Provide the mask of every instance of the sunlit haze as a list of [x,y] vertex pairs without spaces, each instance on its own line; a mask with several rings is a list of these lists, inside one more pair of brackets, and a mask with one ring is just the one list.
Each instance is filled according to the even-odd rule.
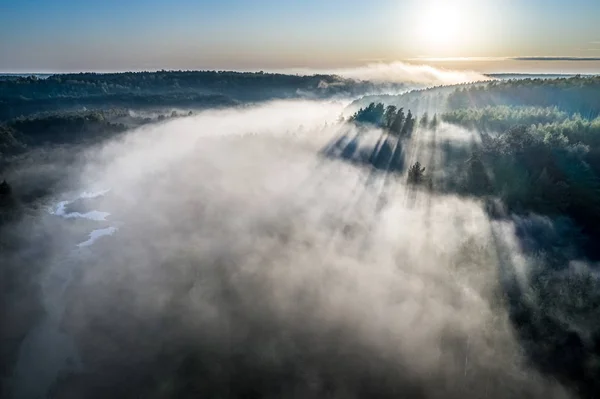
[[420,10],[420,19],[418,30],[424,51],[428,51],[434,53],[442,51],[451,51],[458,54],[466,32],[462,30],[467,28],[469,16],[465,14],[465,9],[461,9],[449,2],[440,1],[433,2]]

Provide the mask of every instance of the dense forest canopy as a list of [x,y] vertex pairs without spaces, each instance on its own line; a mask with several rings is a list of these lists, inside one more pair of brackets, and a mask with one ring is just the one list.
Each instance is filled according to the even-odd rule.
[[522,79],[495,81],[481,85],[459,88],[448,97],[448,105],[450,109],[457,109],[473,107],[481,107],[502,105],[548,107],[556,107],[568,113],[578,113],[587,118],[594,118],[600,114],[600,76],[577,76],[567,79],[562,78],[556,79]]
[[335,84],[342,86],[353,82],[331,75],[315,75],[311,76],[276,74],[258,72],[254,73],[231,72],[225,71],[161,71],[156,72],[94,73],[60,74],[52,75],[45,79],[39,79],[34,76],[0,81],[0,89],[2,93],[2,98],[17,98],[22,96],[33,99],[64,96],[81,97],[95,95],[126,93],[152,93],[157,91],[170,92],[196,92],[200,90],[216,90],[220,93],[229,89],[235,89],[252,88],[262,90],[287,88],[292,89],[324,88],[328,85]]
[[241,102],[303,97],[312,98],[322,98],[336,96],[355,96],[370,92],[379,92],[384,89],[398,91],[404,88],[404,84],[376,84],[371,82],[348,79],[333,75],[296,75],[255,72],[203,71],[160,71],[154,72],[99,73],[56,74],[41,80],[35,76],[0,79],[0,120],[13,118],[43,111],[55,111],[65,108],[125,107],[170,106],[196,106],[201,107],[228,106]]
[[462,108],[448,112],[443,115],[445,121],[483,130],[498,131],[503,131],[517,124],[532,125],[545,124],[557,122],[561,122],[569,118],[569,114],[555,106],[553,107],[544,107],[526,106],[522,107],[512,106],[486,106],[475,108]]
[[[576,77],[568,79],[529,79],[490,83],[457,90],[448,97],[449,111],[442,115],[444,121],[477,130],[481,138],[481,145],[473,150],[471,157],[459,173],[453,175],[445,184],[467,195],[492,196],[499,197],[511,212],[533,212],[554,217],[564,217],[588,239],[580,239],[578,243],[585,248],[585,255],[600,260],[600,252],[593,243],[600,238],[600,142],[600,95],[600,77]],[[557,253],[550,257],[554,262],[562,257]],[[572,232],[573,237],[582,237],[579,233]]]
[[0,172],[7,157],[22,153],[28,149],[33,149],[50,144],[57,145],[72,144],[86,142],[90,143],[97,140],[107,139],[130,128],[150,123],[157,122],[173,118],[192,115],[193,111],[167,111],[137,114],[122,108],[109,108],[104,110],[86,111],[65,111],[57,113],[41,113],[27,117],[19,117],[0,124]]
[[355,101],[349,108],[354,111],[373,102],[379,102],[400,107],[409,108],[418,113],[451,111],[469,108],[482,108],[501,105],[525,107],[556,108],[569,114],[579,113],[586,118],[594,118],[600,114],[600,76],[592,75],[577,75],[572,77],[503,79],[459,84],[451,86],[438,86],[414,90],[398,95],[375,95],[365,96]]

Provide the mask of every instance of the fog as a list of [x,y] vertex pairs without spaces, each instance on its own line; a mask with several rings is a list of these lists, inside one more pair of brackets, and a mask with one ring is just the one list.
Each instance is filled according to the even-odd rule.
[[[451,195],[439,195],[406,186],[404,176],[375,170],[319,154],[339,137],[360,135],[359,147],[372,148],[381,132],[358,130],[335,122],[345,103],[284,101],[238,109],[212,111],[142,127],[82,153],[69,176],[68,190],[58,192],[27,222],[34,231],[56,231],[41,271],[33,277],[39,285],[44,312],[22,344],[10,389],[14,398],[65,397],[177,397],[267,397],[564,398],[569,396],[558,383],[531,369],[516,338],[503,299],[506,286],[527,279],[531,261],[518,249],[513,222],[490,220],[480,202]],[[425,132],[406,142],[406,161],[438,158],[426,141],[433,137]],[[434,140],[469,140],[464,130],[444,125]],[[420,78],[450,79],[453,74],[440,76],[396,64],[382,69],[404,69]],[[33,247],[44,234],[29,237]]]
[[313,74],[318,73],[339,75],[348,78],[360,80],[370,81],[378,83],[407,83],[427,85],[435,85],[454,84],[483,81],[489,81],[491,78],[475,71],[454,70],[441,67],[436,67],[396,61],[388,63],[372,63],[365,66],[322,70],[308,69],[300,69],[286,70],[287,73]]

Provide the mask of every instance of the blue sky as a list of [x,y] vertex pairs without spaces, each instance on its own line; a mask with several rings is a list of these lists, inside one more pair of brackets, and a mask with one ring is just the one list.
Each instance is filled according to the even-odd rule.
[[385,62],[436,57],[489,57],[490,62],[500,57],[540,56],[600,57],[600,0],[594,0],[338,0],[172,0],[107,0],[101,1],[75,0],[0,0],[0,71],[52,71],[170,69],[235,69],[334,68],[349,67],[377,61]]

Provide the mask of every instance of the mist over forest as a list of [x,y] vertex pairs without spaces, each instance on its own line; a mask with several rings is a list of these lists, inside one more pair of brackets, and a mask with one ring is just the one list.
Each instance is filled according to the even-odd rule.
[[202,71],[56,74],[44,77],[10,76],[0,77],[0,397],[21,399],[72,398],[595,398],[600,390],[600,248],[600,76],[500,76],[392,64],[369,68],[341,69],[332,74]]

